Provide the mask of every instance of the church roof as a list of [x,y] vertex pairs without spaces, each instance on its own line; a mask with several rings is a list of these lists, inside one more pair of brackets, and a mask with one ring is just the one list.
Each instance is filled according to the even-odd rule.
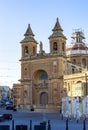
[[24,35],[25,37],[21,42],[21,43],[26,42],[36,42],[36,43],[38,42],[34,39],[34,35],[30,26],[30,24],[28,24],[28,27]]
[[30,26],[30,24],[28,24],[28,27],[24,35],[25,36],[29,36],[30,35],[34,36],[34,35]]
[[77,43],[73,45],[71,49],[72,50],[86,50],[88,48],[84,45],[86,44],[81,43],[79,44]]
[[53,29],[51,30],[54,31],[58,30],[63,31],[63,29],[62,29],[58,19],[58,17],[55,25]]
[[52,28],[53,34],[48,38],[50,39],[51,38],[58,37],[62,37],[66,39],[66,38],[63,33],[63,29],[62,29],[58,19],[58,17],[55,25],[53,29]]
[[66,53],[67,57],[69,55],[80,55],[87,54],[88,56],[88,47],[84,44],[86,43],[76,43],[74,44],[69,48],[66,49]]
[[71,50],[72,51],[77,50],[75,51],[80,50],[84,50],[82,51],[87,50],[88,50],[88,48],[84,42],[83,39],[85,39],[83,32],[81,30],[77,29],[78,30],[74,30],[76,31],[74,32],[72,37],[73,39],[71,47],[67,49],[67,51]]

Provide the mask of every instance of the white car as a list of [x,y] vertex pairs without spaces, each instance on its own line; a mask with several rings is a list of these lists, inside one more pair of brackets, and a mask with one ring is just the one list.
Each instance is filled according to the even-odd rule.
[[0,115],[0,121],[3,121],[4,120],[4,116],[2,115]]

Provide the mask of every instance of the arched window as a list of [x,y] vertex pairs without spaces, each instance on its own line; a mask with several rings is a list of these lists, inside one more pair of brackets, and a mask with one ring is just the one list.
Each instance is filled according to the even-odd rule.
[[40,76],[40,79],[47,79],[48,77],[48,75],[44,73],[43,72]]
[[37,48],[33,47],[33,55],[37,54],[36,53],[36,49]]
[[73,96],[81,96],[81,98],[84,94],[83,90],[84,91],[83,83],[80,81],[78,81],[74,86],[74,93],[75,95]]
[[27,68],[24,68],[24,77],[28,76],[27,75]]
[[28,54],[28,48],[29,47],[25,46],[25,53]]
[[48,75],[44,73],[43,72],[40,76],[41,81],[41,85],[40,83],[41,87],[47,86],[47,82],[46,81],[48,77]]
[[70,83],[68,83],[68,91],[70,91]]
[[76,63],[76,59],[73,59],[73,63]]
[[54,51],[58,50],[58,47],[56,41],[53,45],[53,50],[56,50]]
[[82,62],[83,67],[86,67],[86,58],[85,60],[83,57]]
[[63,42],[62,45],[62,51],[65,51],[65,47]]
[[77,36],[76,41],[78,44],[78,38]]
[[72,69],[72,73],[75,73],[75,69],[73,67]]

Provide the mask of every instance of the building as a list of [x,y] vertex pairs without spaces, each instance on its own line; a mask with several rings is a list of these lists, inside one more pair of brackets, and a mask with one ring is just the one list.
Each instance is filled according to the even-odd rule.
[[[66,54],[67,56],[67,74],[64,75],[64,87],[66,91],[67,95],[67,97],[63,97],[62,100],[62,112],[64,116],[73,115],[74,115],[75,118],[79,119],[81,115],[84,115],[88,117],[88,96],[87,98],[88,92],[88,80],[87,82],[88,78],[88,48],[83,40],[84,39],[85,39],[83,32],[80,30],[76,30],[73,34],[73,40],[70,48],[67,48]],[[70,112],[69,114],[68,109],[68,107]],[[80,67],[77,67],[78,66]],[[70,98],[67,98],[68,97]]]
[[[85,74],[81,73],[84,71],[85,67],[87,72],[88,62],[88,49],[86,45],[83,40],[85,38],[82,32],[83,31],[76,30],[72,36],[73,40],[72,46],[70,48],[66,48],[66,40],[67,40],[63,33],[63,30],[59,22],[58,17],[57,19],[54,28],[52,29],[52,33],[49,37],[49,53],[46,53],[43,49],[43,44],[42,42],[38,43],[37,40],[35,40],[33,31],[32,30],[30,24],[29,24],[27,29],[24,35],[24,39],[20,41],[21,47],[21,57],[20,61],[21,65],[21,77],[20,82],[21,90],[20,107],[23,109],[29,109],[32,107],[34,107],[36,111],[41,109],[41,110],[45,109],[50,111],[51,110],[55,110],[53,111],[59,110],[61,109],[62,97],[67,95],[71,97],[73,97],[77,96],[77,94],[76,90],[77,88],[73,89],[75,84],[77,83],[76,87],[81,85],[79,84],[82,84],[80,88],[79,90],[82,89],[82,92],[77,92],[79,93],[78,97],[79,96],[83,97],[85,94],[85,84],[83,87],[83,83],[85,83]],[[39,52],[37,52],[38,48],[38,44],[39,46]]]
[[[65,94],[66,92],[65,97],[63,94],[62,103],[62,112],[64,116],[72,115],[76,118],[80,118],[81,115],[84,115],[88,117],[88,104],[87,106],[88,102],[87,104],[88,100],[87,96],[88,94],[88,85],[87,80],[88,80],[87,78],[88,72],[86,69],[80,73],[75,73],[67,75],[64,75],[64,84]],[[67,114],[68,109],[69,107],[69,112],[71,112]]]
[[20,60],[21,64],[21,80],[20,78],[22,95],[21,98],[21,107],[24,108],[30,109],[31,106],[34,106],[36,110],[39,109],[55,109],[60,108],[61,104],[62,93],[61,92],[63,88],[63,76],[66,72],[65,73],[66,67],[66,38],[63,33],[63,30],[60,25],[58,18],[57,19],[54,28],[52,29],[52,33],[49,37],[49,45],[50,51],[49,53],[45,53],[45,52],[43,49],[43,44],[41,41],[39,45],[40,46],[39,53],[37,53],[38,42],[35,40],[33,31],[32,30],[29,24],[25,34],[24,35],[24,39],[19,43],[21,43],[22,55]]
[[80,72],[82,73],[78,73],[67,75],[64,76],[64,87],[65,87],[67,91],[67,95],[70,97],[74,98],[78,96],[82,98],[83,97],[85,96],[85,92],[84,94],[85,88],[84,90],[86,83],[86,81],[85,72]]
[[10,93],[11,91],[9,86],[0,86],[0,100],[9,100],[7,99],[11,98],[11,94]]
[[17,107],[18,108],[20,108],[20,104],[21,92],[21,84],[13,84],[12,95],[13,101],[13,105]]
[[74,63],[75,64],[81,65],[83,68],[86,67],[88,67],[88,49],[87,45],[86,45],[84,40],[85,38],[83,33],[79,28],[77,31],[76,29],[72,36],[72,40],[73,38],[71,45],[71,46],[69,49],[68,47],[66,51],[67,59],[68,60]]
[[[66,51],[67,61],[67,72],[66,70],[67,74],[65,75],[64,76],[64,87],[67,88],[68,96],[73,97],[78,97],[76,96],[83,97],[88,94],[87,90],[86,92],[87,82],[86,78],[88,74],[87,68],[88,70],[88,48],[84,41],[83,41],[85,38],[83,32],[80,30],[75,30],[75,32],[74,32],[72,37],[73,39],[72,44],[71,42],[71,46],[69,49],[68,47]],[[69,64],[70,61],[70,66]],[[80,67],[77,67],[78,66]]]

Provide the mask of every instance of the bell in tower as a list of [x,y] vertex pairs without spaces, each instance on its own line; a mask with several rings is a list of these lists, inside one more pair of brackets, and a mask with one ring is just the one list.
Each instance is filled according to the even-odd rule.
[[49,38],[50,42],[50,53],[65,53],[66,49],[66,38],[63,33],[63,30],[60,25],[58,18],[57,17],[56,23],[53,29],[52,28],[53,33],[52,34]]
[[20,42],[22,46],[22,56],[23,58],[29,56],[33,56],[37,54],[37,42],[34,38],[34,35],[30,26],[30,24],[28,24],[28,27],[25,34],[24,33],[25,38]]

